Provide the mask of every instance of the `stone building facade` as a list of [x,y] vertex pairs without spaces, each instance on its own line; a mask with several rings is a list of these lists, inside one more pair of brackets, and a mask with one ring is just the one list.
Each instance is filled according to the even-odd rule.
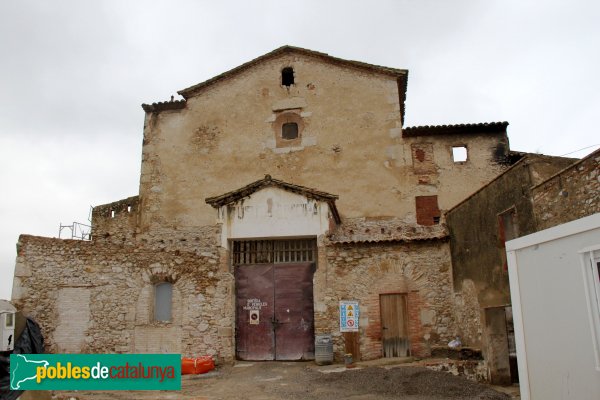
[[453,273],[453,284],[456,317],[462,321],[459,334],[465,344],[483,349],[492,383],[509,384],[516,376],[515,365],[511,365],[510,353],[515,351],[511,337],[512,327],[511,301],[505,245],[506,241],[586,216],[600,212],[600,188],[599,169],[600,153],[596,151],[581,160],[532,154],[526,154],[502,174],[447,212],[446,219],[449,231]]
[[[427,356],[432,346],[444,345],[461,330],[454,315],[451,259],[444,213],[505,170],[520,156],[510,152],[505,123],[403,127],[408,71],[344,60],[309,50],[285,46],[204,82],[178,92],[184,99],[143,105],[145,113],[140,184],[137,196],[93,208],[92,241],[61,240],[23,235],[19,238],[12,302],[39,321],[52,351],[71,352],[175,352],[187,355],[211,354],[220,359],[313,359],[315,335],[332,334],[337,359],[349,350],[362,359],[399,355]],[[345,300],[359,301],[358,331],[348,334],[340,332],[339,303]]]

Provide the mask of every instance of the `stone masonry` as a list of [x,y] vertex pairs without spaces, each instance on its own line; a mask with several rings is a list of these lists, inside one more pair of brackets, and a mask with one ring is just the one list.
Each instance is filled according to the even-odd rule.
[[[411,127],[404,127],[408,71],[341,59],[306,49],[284,46],[213,78],[179,91],[183,99],[142,105],[145,112],[139,192],[134,196],[93,208],[91,241],[63,240],[20,235],[13,287],[13,303],[39,322],[52,352],[174,352],[189,356],[210,354],[223,361],[232,361],[236,353],[236,272],[231,249],[235,241],[310,239],[318,244],[313,282],[315,334],[333,333],[337,359],[345,352],[344,336],[339,332],[339,300],[358,300],[362,311],[358,339],[362,359],[382,357],[381,294],[404,294],[407,299],[408,339],[413,356],[427,356],[433,346],[443,346],[457,334],[461,322],[453,314],[451,258],[444,213],[502,173],[521,157],[508,149],[507,122]],[[163,283],[172,289],[170,321],[155,321],[156,288]],[[213,202],[229,193],[238,193],[235,202]],[[465,151],[466,159],[458,161],[453,158],[454,147]],[[261,191],[251,191],[251,182],[262,182]]]
[[555,175],[532,189],[532,199],[539,229],[544,229],[600,212],[600,150],[597,150],[586,157],[561,171]]

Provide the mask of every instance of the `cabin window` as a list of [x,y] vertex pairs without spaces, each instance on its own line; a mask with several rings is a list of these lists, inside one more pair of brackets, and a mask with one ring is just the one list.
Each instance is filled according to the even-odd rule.
[[585,285],[585,294],[588,304],[588,315],[590,319],[590,323],[593,333],[594,348],[595,352],[596,370],[600,372],[600,245],[596,245],[591,251],[585,251],[581,254],[583,266]]

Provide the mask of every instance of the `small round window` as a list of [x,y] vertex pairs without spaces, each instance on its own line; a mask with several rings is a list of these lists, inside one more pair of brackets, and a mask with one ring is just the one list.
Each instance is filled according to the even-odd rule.
[[282,126],[282,138],[288,140],[297,139],[298,137],[298,124],[294,122],[290,122],[288,123],[284,123]]

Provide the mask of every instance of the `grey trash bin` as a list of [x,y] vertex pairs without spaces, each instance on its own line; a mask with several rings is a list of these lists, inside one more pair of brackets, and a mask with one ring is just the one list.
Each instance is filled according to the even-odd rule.
[[333,363],[333,342],[331,334],[327,334],[323,335],[315,335],[315,362],[319,365],[325,365]]

